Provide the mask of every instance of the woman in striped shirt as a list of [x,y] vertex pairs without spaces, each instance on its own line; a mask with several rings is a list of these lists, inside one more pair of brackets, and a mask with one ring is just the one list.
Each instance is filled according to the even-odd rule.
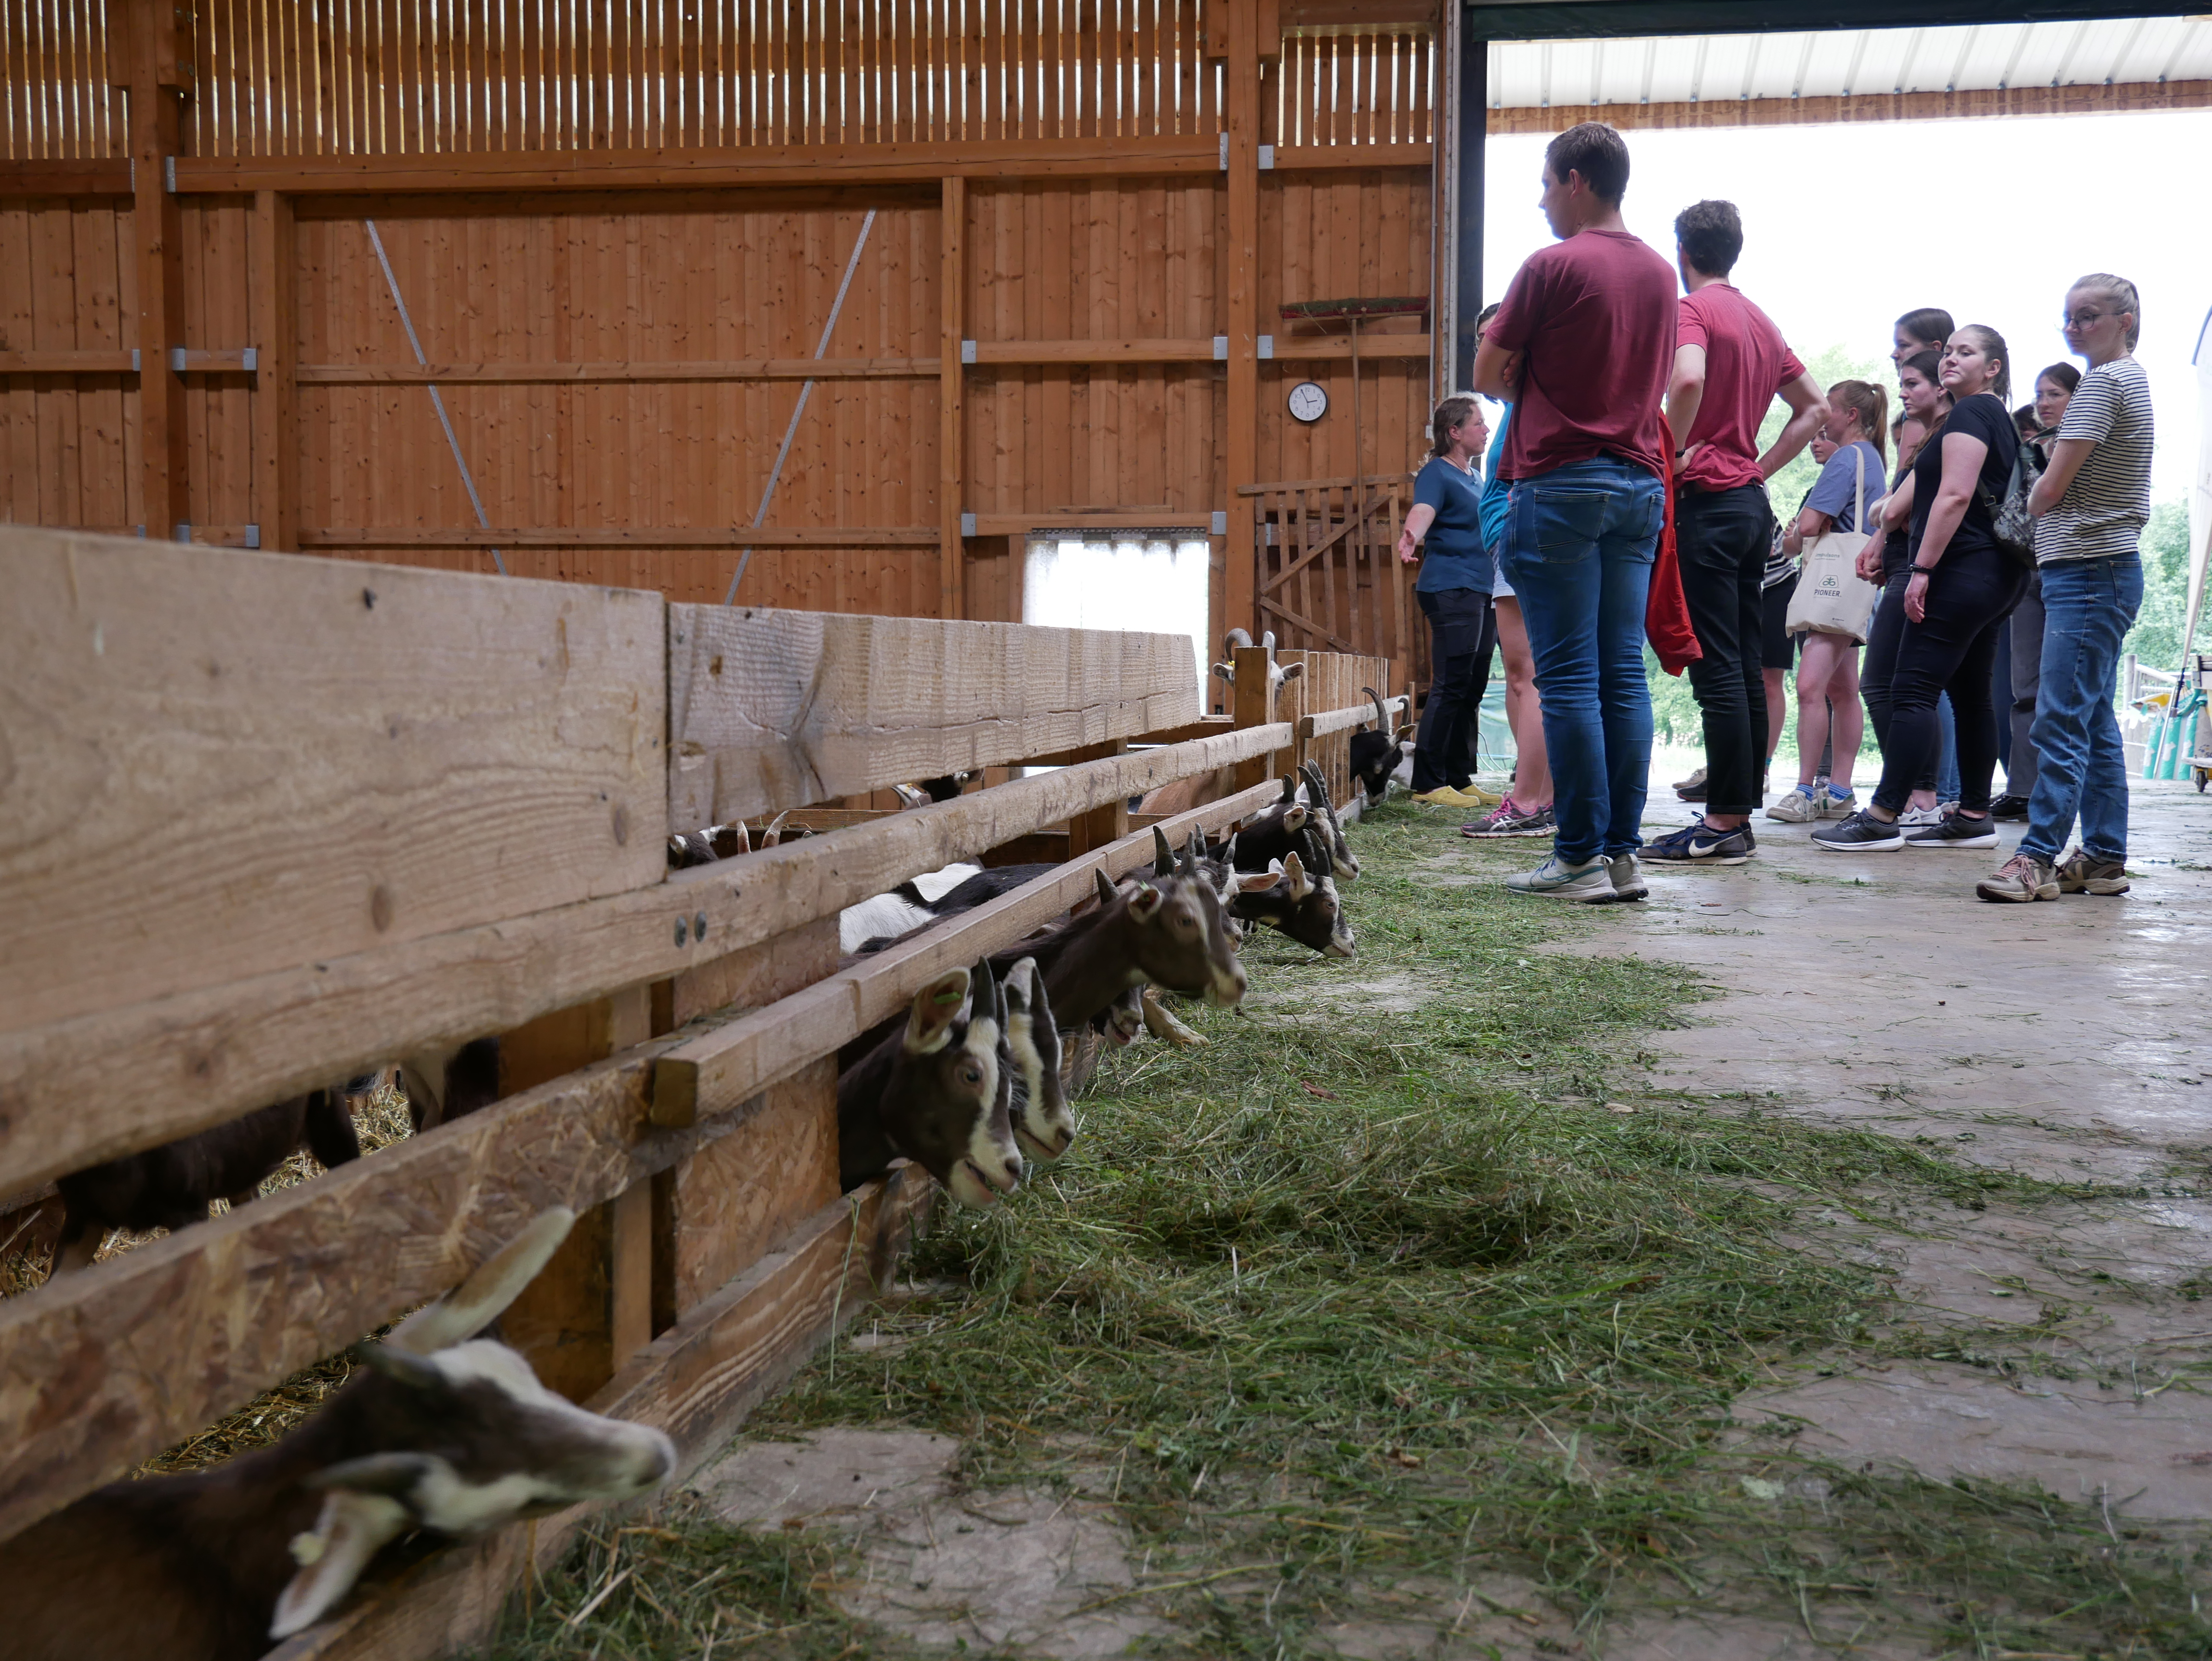
[[[2047,468],[2033,487],[2029,507],[2038,520],[2035,549],[2045,618],[2040,679],[2033,734],[2039,761],[2026,833],[2013,859],[1977,889],[1984,898],[2021,902],[2056,898],[2063,892],[2115,896],[2127,891],[2128,779],[2113,699],[2113,679],[2121,645],[2140,607],[2144,581],[2136,543],[2148,514],[2154,423],[2147,377],[2131,353],[2140,334],[2140,299],[2133,283],[2103,272],[2080,278],[2067,295],[2063,326],[2070,349],[2090,366],[2065,407]],[[2079,817],[2081,848],[2059,855]]]

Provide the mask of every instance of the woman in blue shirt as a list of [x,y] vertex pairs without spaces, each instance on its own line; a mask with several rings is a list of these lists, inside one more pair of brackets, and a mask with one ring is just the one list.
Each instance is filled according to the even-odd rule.
[[1479,706],[1492,644],[1489,599],[1496,567],[1484,541],[1480,515],[1481,478],[1474,463],[1489,436],[1476,399],[1464,395],[1444,399],[1432,415],[1432,454],[1419,474],[1397,551],[1403,562],[1422,561],[1415,594],[1431,630],[1432,683],[1417,734],[1413,785],[1414,800],[1459,807],[1484,806],[1486,798],[1469,793]]

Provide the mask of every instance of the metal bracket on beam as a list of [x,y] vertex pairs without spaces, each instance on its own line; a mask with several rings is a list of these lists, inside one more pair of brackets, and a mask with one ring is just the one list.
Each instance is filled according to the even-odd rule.
[[169,366],[172,371],[178,374],[185,374],[186,364],[186,349],[178,345],[169,350]]
[[975,365],[977,362],[977,341],[971,339],[963,339],[960,345],[960,361],[963,365]]
[[142,373],[141,349],[132,348],[131,353],[131,367],[133,373]]
[[248,524],[243,527],[245,547],[250,550],[258,550],[261,546],[260,526],[257,524]]
[[241,368],[245,372],[258,373],[258,348],[249,346],[241,350]]
[[1211,518],[1211,533],[1214,535],[1226,535],[1228,516],[1225,510],[1213,510]]
[[173,155],[163,157],[164,173],[164,186],[167,192],[172,195],[177,192],[176,158]]
[[1228,359],[1229,354],[1228,349],[1229,342],[1227,335],[1217,335],[1212,338],[1212,356],[1214,361],[1225,362]]
[[181,544],[189,544],[192,538],[192,526],[188,522],[178,522],[173,527],[173,540]]
[[1218,135],[1219,168],[1224,171],[1228,170],[1230,150],[1230,135],[1224,131]]
[[961,515],[961,535],[964,538],[972,538],[977,536],[977,514],[963,512]]
[[1271,335],[1264,334],[1258,337],[1257,357],[1262,360],[1272,360],[1274,356],[1274,338]]
[[1273,169],[1275,165],[1275,145],[1262,143],[1258,147],[1257,170],[1266,171]]

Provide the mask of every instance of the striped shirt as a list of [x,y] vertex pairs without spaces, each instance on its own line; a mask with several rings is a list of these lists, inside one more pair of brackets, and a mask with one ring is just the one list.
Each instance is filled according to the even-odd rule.
[[2131,356],[2090,368],[2068,405],[2057,435],[2059,440],[2086,440],[2094,446],[2058,502],[2038,524],[2035,547],[2039,565],[2081,559],[2134,556],[2148,515],[2154,430],[2152,403],[2144,371]]

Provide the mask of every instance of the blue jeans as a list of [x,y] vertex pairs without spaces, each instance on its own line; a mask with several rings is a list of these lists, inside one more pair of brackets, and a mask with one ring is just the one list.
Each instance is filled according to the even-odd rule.
[[2128,777],[2114,703],[2115,672],[2124,638],[2136,618],[2144,588],[2140,557],[2130,556],[2057,562],[2039,568],[2045,619],[2039,687],[2031,735],[2038,754],[2038,773],[2029,806],[2028,828],[2019,849],[2047,861],[2056,859],[2079,816],[2082,847],[2093,858],[2124,859],[2128,823]]
[[1640,827],[1648,781],[1652,723],[1644,655],[1647,595],[1663,514],[1662,487],[1656,477],[1608,456],[1511,483],[1504,568],[1517,594],[1532,652],[1547,745],[1556,788],[1556,856],[1571,865],[1628,852],[1641,845]]

